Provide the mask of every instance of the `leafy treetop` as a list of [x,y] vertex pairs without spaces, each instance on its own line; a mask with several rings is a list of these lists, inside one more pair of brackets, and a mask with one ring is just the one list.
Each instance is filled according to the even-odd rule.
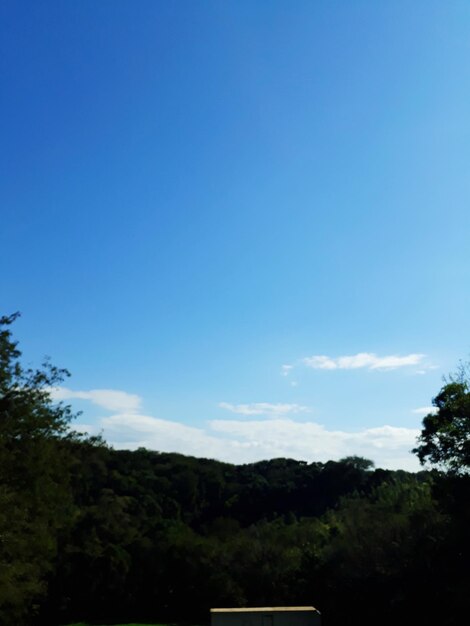
[[412,451],[418,455],[422,465],[427,461],[432,464],[456,474],[468,473],[470,469],[470,389],[469,364],[461,365],[456,375],[450,377],[439,393],[432,401],[437,410],[425,416],[423,420],[423,429],[418,441],[419,445]]

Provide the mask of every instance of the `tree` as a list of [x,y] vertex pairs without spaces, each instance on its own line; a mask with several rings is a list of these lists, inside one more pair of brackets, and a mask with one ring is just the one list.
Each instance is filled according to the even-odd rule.
[[418,440],[419,445],[412,451],[417,454],[422,464],[427,461],[452,473],[461,474],[468,473],[470,469],[470,389],[469,364],[460,367],[456,375],[450,377],[448,381],[433,400],[433,404],[437,410],[425,416],[423,420],[423,430]]
[[53,563],[57,531],[67,518],[68,494],[68,452],[65,439],[74,437],[67,432],[72,415],[69,407],[54,404],[48,390],[61,382],[68,372],[53,366],[47,361],[37,370],[22,367],[20,360],[21,353],[12,337],[10,326],[17,318],[18,314],[0,317],[0,623],[20,625],[28,623],[36,603],[46,590],[45,578]]
[[443,607],[447,613],[452,610],[445,601],[437,605],[421,602],[425,591],[441,601],[445,586],[441,573],[442,564],[436,565],[442,539],[444,518],[437,509],[433,500],[431,483],[421,476],[409,474],[405,477],[395,476],[372,490],[367,497],[357,494],[345,497],[337,508],[328,512],[323,519],[329,527],[329,540],[321,553],[317,571],[312,573],[311,586],[319,595],[321,608],[330,623],[345,626],[356,626],[359,614],[361,626],[401,624],[438,623],[450,626],[451,622],[445,619]]

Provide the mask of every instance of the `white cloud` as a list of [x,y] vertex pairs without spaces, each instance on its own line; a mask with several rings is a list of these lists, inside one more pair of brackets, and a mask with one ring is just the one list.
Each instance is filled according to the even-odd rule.
[[385,426],[353,432],[330,430],[315,422],[296,422],[290,419],[253,420],[249,421],[233,420],[212,420],[204,427],[199,428],[185,425],[181,423],[138,414],[121,414],[103,418],[100,423],[105,439],[119,449],[133,449],[144,447],[164,452],[178,452],[191,455],[213,458],[232,463],[245,463],[279,457],[288,457],[300,460],[325,462],[356,454],[371,459],[380,467],[415,471],[420,468],[418,461],[409,451],[415,444],[420,430]]
[[81,399],[88,400],[97,405],[108,410],[113,411],[133,413],[139,410],[142,402],[141,398],[137,395],[117,390],[105,389],[98,389],[87,391],[74,391],[64,387],[55,387],[50,390],[51,395],[54,400],[60,401],[64,400]]
[[93,434],[102,433],[106,441],[118,449],[136,449],[140,447],[166,452],[175,452],[202,457],[213,458],[232,463],[244,463],[279,457],[287,457],[308,461],[319,461],[336,460],[344,456],[357,455],[372,459],[379,468],[419,470],[418,460],[409,452],[415,445],[419,429],[399,428],[388,425],[356,431],[331,430],[314,421],[297,422],[286,415],[304,411],[305,407],[294,404],[282,404],[260,403],[237,405],[222,403],[222,407],[245,416],[266,415],[267,419],[253,419],[213,420],[200,427],[189,426],[180,422],[162,419],[138,413],[141,401],[138,396],[114,390],[73,391],[61,387],[53,392],[56,399],[86,399],[107,409],[115,407],[116,414],[102,418],[93,426],[89,424],[73,424],[73,428]]
[[222,402],[217,405],[221,408],[237,414],[248,416],[255,415],[279,416],[293,413],[308,412],[308,408],[304,406],[296,404],[278,403],[268,403],[264,402],[245,404],[239,404],[235,405],[226,402]]
[[293,365],[284,364],[283,366],[282,364],[282,372],[281,372],[283,376],[288,376],[293,368]]
[[181,423],[138,414],[119,414],[103,418],[100,423],[105,439],[115,447],[121,449],[136,449],[140,447],[166,452],[177,452],[190,455],[213,458],[224,460],[227,455],[231,458],[237,457],[229,452],[230,448],[236,447],[236,443],[233,444],[210,435],[204,429],[192,427]]
[[306,366],[315,369],[325,369],[329,370],[344,369],[354,369],[365,368],[373,370],[387,370],[419,364],[425,356],[424,354],[410,354],[405,356],[391,355],[380,357],[373,353],[359,353],[354,355],[335,357],[331,357],[324,355],[316,355],[309,357],[305,357],[302,361]]
[[419,430],[385,426],[354,432],[327,430],[324,426],[314,422],[297,422],[287,419],[264,421],[229,421],[215,420],[210,423],[212,429],[217,432],[236,437],[254,447],[267,458],[286,456],[300,459],[325,461],[355,454],[371,458],[383,467],[393,467],[416,466],[413,458],[409,458],[408,451],[414,446]]
[[432,406],[427,406],[425,407],[421,407],[413,410],[411,411],[415,414],[424,416],[430,414],[434,414],[437,412],[437,408]]

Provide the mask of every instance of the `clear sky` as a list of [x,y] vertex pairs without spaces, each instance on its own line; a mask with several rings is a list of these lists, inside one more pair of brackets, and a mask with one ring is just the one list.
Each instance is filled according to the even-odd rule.
[[26,360],[38,364],[45,353],[74,374],[56,394],[84,412],[76,422],[121,447],[145,446],[240,462],[280,456],[322,461],[352,454],[365,455],[384,467],[418,468],[410,451],[424,415],[446,374],[469,356],[470,278],[470,3],[466,1],[278,1],[248,0],[184,2],[113,0],[65,2],[6,0],[0,4],[0,208],[1,314],[22,311],[15,330]]

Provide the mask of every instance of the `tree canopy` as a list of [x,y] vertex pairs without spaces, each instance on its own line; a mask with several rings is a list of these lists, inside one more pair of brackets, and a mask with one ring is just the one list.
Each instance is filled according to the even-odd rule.
[[58,384],[69,374],[66,370],[57,368],[46,361],[40,369],[23,368],[20,359],[21,353],[12,337],[10,326],[17,319],[18,314],[0,317],[0,622],[4,624],[21,624],[29,619],[34,612],[34,607],[45,591],[45,580],[56,551],[57,530],[66,523],[67,508],[71,502],[68,489],[67,466],[70,457],[64,444],[67,437],[72,414],[69,407],[55,404],[50,399],[49,388]]
[[[355,456],[324,463],[281,458],[240,465],[149,450],[115,450],[98,439],[79,437],[70,432],[71,408],[53,402],[48,390],[69,374],[46,361],[38,370],[24,368],[10,328],[17,315],[0,318],[0,625],[5,626],[55,625],[81,621],[92,623],[153,622],[205,623],[211,606],[252,606],[286,604],[312,604],[322,611],[324,626],[355,626],[359,615],[362,626],[427,623],[455,626],[461,623],[460,611],[466,609],[469,584],[469,476],[457,471],[462,461],[461,437],[466,435],[468,387],[462,380],[450,381],[435,399],[441,429],[435,427],[436,439],[425,440],[433,423],[426,418],[420,446],[433,445],[420,451],[422,457],[457,468],[452,473],[375,470],[369,460]],[[453,425],[452,437],[441,446],[442,420]],[[431,595],[433,603],[422,601]]]
[[432,401],[437,410],[428,414],[423,420],[423,429],[419,439],[419,444],[414,450],[422,463],[428,462],[438,467],[457,474],[466,473],[470,470],[470,384],[468,376],[468,366],[462,366],[456,376],[452,376]]

